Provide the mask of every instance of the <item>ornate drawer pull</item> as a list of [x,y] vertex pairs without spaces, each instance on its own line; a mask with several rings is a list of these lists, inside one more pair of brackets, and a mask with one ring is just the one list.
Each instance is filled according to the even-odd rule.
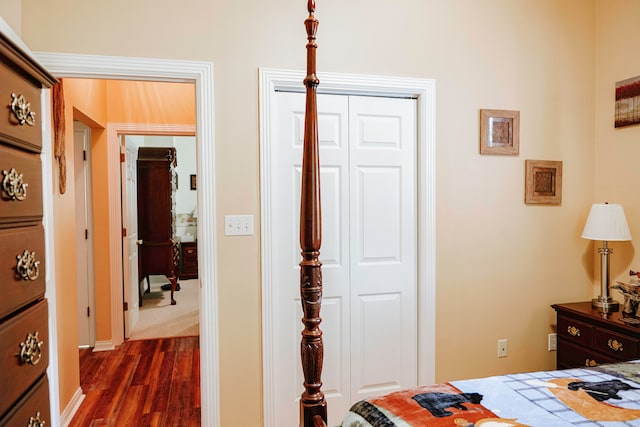
[[623,343],[620,342],[614,339],[609,339],[608,342],[608,347],[613,350],[616,351],[620,351],[620,352],[624,351],[623,348]]
[[19,354],[20,361],[25,364],[28,363],[35,366],[39,362],[41,358],[42,354],[41,348],[43,344],[43,341],[39,341],[38,336],[38,331],[33,334],[29,333],[27,337],[25,342],[20,343],[21,350]]
[[2,185],[2,189],[8,196],[10,200],[14,200],[21,201],[25,200],[27,196],[27,190],[28,184],[23,182],[23,174],[19,173],[12,167],[9,171],[5,170],[2,171],[3,176]]
[[17,255],[16,258],[17,259],[16,270],[17,274],[24,280],[29,280],[34,281],[38,278],[39,274],[39,267],[40,261],[36,261],[36,257],[35,252],[30,252],[25,249],[22,255]]
[[579,337],[580,335],[580,329],[579,329],[574,326],[568,326],[567,331],[569,334],[575,337]]
[[35,112],[30,111],[30,103],[26,101],[25,97],[22,95],[17,96],[15,93],[11,93],[12,100],[11,105],[11,110],[19,124],[22,125],[26,124],[30,126],[35,126]]
[[589,359],[587,358],[585,362],[585,366],[588,367],[594,367],[598,365],[598,364],[595,360]]
[[45,427],[45,421],[40,420],[40,412],[38,411],[35,416],[36,417],[30,417],[27,427]]

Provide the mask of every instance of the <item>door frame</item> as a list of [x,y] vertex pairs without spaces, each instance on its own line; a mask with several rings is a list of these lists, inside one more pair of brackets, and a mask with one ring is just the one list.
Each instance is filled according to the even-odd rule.
[[[171,124],[122,123],[109,123],[107,126],[107,136],[109,145],[118,144],[123,148],[123,137],[140,135],[143,136],[197,136],[196,126],[191,125]],[[123,310],[118,314],[122,317],[123,338],[125,334],[124,331],[125,317],[127,314],[123,307],[125,291],[123,280],[121,287],[122,294],[112,293],[112,307],[119,307]],[[124,272],[124,263],[129,261],[124,259],[124,250],[120,255],[122,262],[122,272]],[[119,182],[122,182],[122,170],[120,167],[119,174]],[[122,186],[119,187],[120,199],[122,201]],[[131,308],[131,302],[129,302],[129,308]]]
[[[435,382],[435,277],[435,204],[436,200],[435,189],[435,79],[424,79],[335,73],[318,73],[319,80],[318,93],[391,97],[409,97],[417,99],[417,164],[418,252],[417,256],[418,270],[418,384],[425,384]],[[272,290],[275,285],[272,275],[272,255],[273,251],[271,203],[272,184],[270,163],[272,144],[271,118],[275,107],[275,91],[304,92],[303,80],[305,76],[304,71],[260,68],[259,72],[260,170],[261,214],[262,328],[263,356],[263,410],[265,427],[276,427],[274,416],[276,410],[275,391],[275,359],[277,355],[277,347],[269,332],[274,329],[276,314],[272,309],[274,297]]]
[[[59,53],[54,52],[34,52],[35,58],[56,77],[131,80],[147,80],[171,82],[195,82],[196,102],[197,168],[201,184],[197,196],[199,227],[198,251],[204,261],[199,264],[199,277],[201,281],[200,320],[201,377],[201,400],[208,403],[201,408],[202,425],[218,427],[220,423],[220,412],[217,289],[216,238],[215,172],[213,168],[205,168],[204,165],[215,165],[213,62],[207,62]],[[110,219],[109,228],[111,287],[112,302],[111,315],[112,345],[120,345],[124,340],[123,328],[122,305],[116,307],[113,301],[122,301],[121,223],[120,188],[119,178],[120,170],[120,144],[110,144],[108,148],[109,210]],[[51,389],[57,391],[59,380],[56,374],[51,380]],[[53,239],[53,232],[49,229],[47,238]],[[45,111],[43,116],[47,117],[50,111]],[[47,102],[44,108],[51,109]]]

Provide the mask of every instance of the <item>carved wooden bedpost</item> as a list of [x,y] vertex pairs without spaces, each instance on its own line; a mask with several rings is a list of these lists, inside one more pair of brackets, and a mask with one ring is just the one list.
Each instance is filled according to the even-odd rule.
[[304,21],[308,37],[307,50],[307,74],[304,80],[306,88],[306,105],[302,172],[300,226],[300,243],[302,251],[302,260],[300,264],[300,288],[302,304],[304,328],[302,332],[301,349],[301,356],[305,390],[301,396],[300,405],[301,415],[300,419],[301,427],[311,427],[319,424],[318,416],[326,423],[327,418],[326,401],[321,389],[321,376],[323,361],[323,348],[322,333],[319,327],[321,322],[320,313],[322,297],[322,276],[319,252],[321,245],[321,213],[319,156],[316,89],[319,83],[316,73],[316,33],[319,21],[313,15],[316,6],[314,0],[308,0],[309,17]]

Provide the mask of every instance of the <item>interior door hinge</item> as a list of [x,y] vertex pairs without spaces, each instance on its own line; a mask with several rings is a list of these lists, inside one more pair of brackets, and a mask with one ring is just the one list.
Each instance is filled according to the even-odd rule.
[[85,240],[88,240],[88,229],[85,229]]
[[127,236],[127,232],[126,228],[122,228],[122,237],[126,237]]
[[86,150],[83,150],[83,161],[86,161],[87,159]]
[[87,310],[87,317],[90,317],[91,315],[90,307],[88,305]]
[[125,163],[125,155],[124,153],[120,153],[120,159],[121,163]]
[[128,302],[123,302],[123,309],[124,311],[128,311]]

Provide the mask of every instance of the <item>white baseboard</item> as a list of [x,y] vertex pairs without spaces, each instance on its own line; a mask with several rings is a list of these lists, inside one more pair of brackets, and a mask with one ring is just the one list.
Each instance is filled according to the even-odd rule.
[[111,351],[115,349],[115,347],[112,340],[107,340],[105,341],[96,341],[93,351],[94,352],[107,351]]
[[74,395],[60,416],[60,425],[63,427],[67,427],[70,423],[85,397],[86,396],[82,393],[82,389],[79,387],[76,391]]

